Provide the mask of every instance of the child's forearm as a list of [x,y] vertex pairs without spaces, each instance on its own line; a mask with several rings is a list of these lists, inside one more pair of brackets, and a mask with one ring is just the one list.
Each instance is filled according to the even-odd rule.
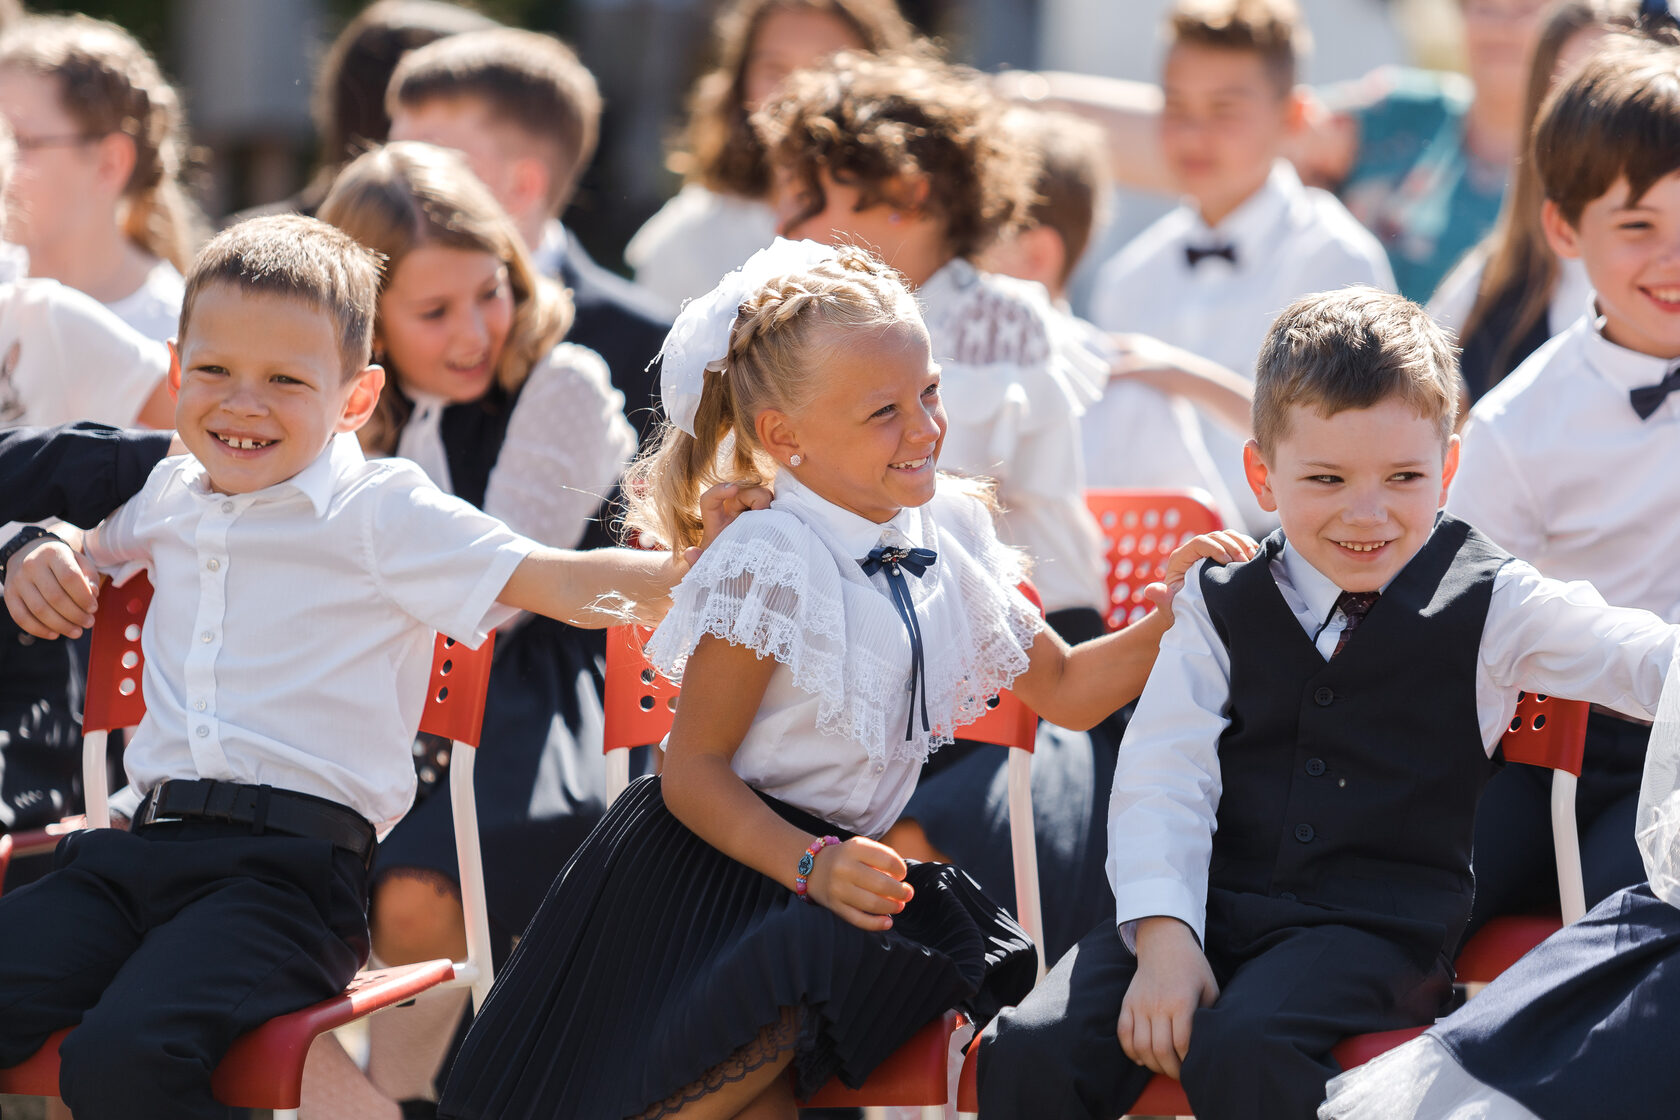
[[652,623],[662,616],[668,604],[670,591],[684,568],[670,553],[620,549],[580,551],[540,548],[533,550],[515,569],[497,599],[504,604],[583,627],[598,628],[632,620]]
[[1166,611],[1157,610],[1122,630],[1070,648],[1050,631],[1042,632],[1029,653],[1030,669],[1017,680],[1015,691],[1038,715],[1056,725],[1076,730],[1091,728],[1140,695],[1158,653],[1160,640],[1171,621]]
[[1253,387],[1247,380],[1224,366],[1178,347],[1158,342],[1159,362],[1147,362],[1120,375],[1136,379],[1164,393],[1182,397],[1209,414],[1223,426],[1246,439],[1251,434]]
[[667,754],[661,780],[665,805],[678,820],[718,851],[792,889],[800,857],[814,838],[774,813],[731,768],[727,760],[710,754],[678,755]]
[[1000,93],[1009,98],[1023,101],[1034,108],[1070,113],[1094,122],[1105,131],[1109,149],[1111,174],[1116,185],[1168,194],[1177,189],[1160,148],[1159,130],[1163,99],[1160,87],[1152,83],[1067,72],[1005,72],[997,77]]

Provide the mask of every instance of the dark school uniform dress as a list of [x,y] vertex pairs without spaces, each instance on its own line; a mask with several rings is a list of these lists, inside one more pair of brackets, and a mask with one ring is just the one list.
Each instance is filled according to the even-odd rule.
[[[887,932],[865,932],[706,843],[666,810],[658,778],[643,778],[618,800],[555,882],[464,1042],[439,1106],[441,1116],[597,1120],[664,1115],[789,1051],[796,1090],[806,1096],[833,1076],[853,1086],[921,1026],[952,1006],[983,1020],[1026,993],[1036,968],[1034,948],[1013,920],[952,864],[912,864],[914,897]],[[744,514],[714,542],[674,595],[673,609],[649,643],[650,660],[676,678],[700,637],[711,634],[777,659],[764,698],[731,766],[782,818],[815,835],[879,835],[898,816],[928,750],[983,712],[983,695],[1026,669],[1025,649],[1040,624],[1030,604],[1014,590],[1021,559],[998,544],[983,506],[947,482],[933,502],[879,525],[831,505],[784,477],[771,510]],[[925,729],[904,685],[917,663],[885,571],[866,576],[858,561],[885,545],[936,551],[922,576],[904,580],[926,651],[917,673],[931,718]]]

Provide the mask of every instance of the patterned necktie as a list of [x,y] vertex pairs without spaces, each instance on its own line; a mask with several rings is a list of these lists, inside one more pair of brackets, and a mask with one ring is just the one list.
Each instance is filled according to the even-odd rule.
[[882,546],[872,550],[864,560],[858,561],[867,577],[883,570],[888,581],[892,601],[906,627],[912,649],[911,674],[908,685],[911,696],[911,709],[907,722],[905,740],[913,738],[916,704],[919,689],[922,722],[924,733],[930,730],[926,696],[924,654],[921,630],[904,572],[920,578],[936,560],[936,553],[929,549]]
[[1345,624],[1338,638],[1332,657],[1340,654],[1354,632],[1360,625],[1381,596],[1379,591],[1353,593],[1343,591],[1337,601],[1337,606],[1344,616]]
[[1630,390],[1629,394],[1630,404],[1642,421],[1647,420],[1659,409],[1670,394],[1680,389],[1680,366],[1669,372],[1659,383]]

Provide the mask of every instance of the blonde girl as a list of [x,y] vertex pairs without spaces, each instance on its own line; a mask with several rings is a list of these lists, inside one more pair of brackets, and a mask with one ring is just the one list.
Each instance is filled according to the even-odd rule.
[[[910,863],[877,839],[900,813],[927,755],[984,712],[986,695],[1004,686],[1055,719],[1087,727],[1139,693],[1167,616],[1070,650],[1017,589],[1025,559],[998,541],[984,487],[939,473],[946,426],[940,376],[917,305],[898,274],[864,251],[778,241],[681,313],[663,350],[662,399],[672,427],[634,473],[632,525],[676,548],[696,540],[698,496],[713,483],[775,482],[771,508],[742,514],[698,561],[646,651],[683,689],[660,775],[632,783],[556,882],[466,1039],[439,1107],[441,1117],[792,1117],[796,1103],[834,1075],[854,1086],[922,1024],[957,1004],[981,1021],[1025,992],[1035,971],[1033,950],[1015,923],[952,864]],[[1205,541],[1180,551],[1178,572],[1198,553],[1231,554],[1225,542]]]
[[78,15],[27,18],[0,36],[0,110],[14,129],[19,156],[9,191],[5,239],[28,250],[30,275],[52,278],[90,294],[147,337],[164,340],[174,335],[183,290],[182,273],[204,233],[202,216],[184,188],[185,128],[179,97],[145,49],[118,25]]
[[[603,362],[593,351],[562,341],[573,311],[567,293],[536,273],[513,223],[455,153],[421,143],[391,143],[349,163],[324,201],[319,214],[386,258],[374,335],[374,357],[387,371],[386,390],[364,435],[369,454],[397,454],[417,462],[434,482],[542,542],[568,548],[606,539],[594,520],[636,446]],[[534,617],[500,634],[482,731],[486,750],[476,775],[491,927],[504,948],[527,924],[549,882],[600,816],[604,798],[597,638],[549,620]],[[374,952],[389,964],[457,955],[464,949],[447,781],[448,743],[417,743],[418,803],[383,843],[374,869],[371,918]],[[396,1116],[396,1101],[428,1095],[461,1006],[440,1000],[375,1029],[371,1077],[383,1100],[372,1098],[341,1052],[316,1053],[317,1088],[332,1099],[309,1110],[315,1116]]]
[[698,80],[691,97],[686,132],[670,166],[684,177],[684,187],[641,228],[625,249],[625,259],[635,270],[637,282],[663,299],[674,313],[684,300],[705,293],[719,277],[771,242],[777,229],[770,203],[771,174],[764,147],[750,123],[750,116],[790,74],[841,50],[884,51],[908,48],[914,34],[893,0],[730,0],[716,19],[716,65]]

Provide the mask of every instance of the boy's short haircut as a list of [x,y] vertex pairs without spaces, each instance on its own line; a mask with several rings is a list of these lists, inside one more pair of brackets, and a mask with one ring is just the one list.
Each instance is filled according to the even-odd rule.
[[1094,230],[1104,220],[1108,175],[1108,150],[1100,127],[1070,114],[1026,109],[1011,110],[1005,122],[1021,142],[1038,149],[1042,161],[1035,188],[1038,196],[1028,211],[1026,225],[1050,228],[1060,237],[1065,251],[1060,281],[1066,284],[1088,247]]
[[187,275],[177,334],[178,345],[185,345],[196,297],[208,286],[222,282],[236,285],[246,292],[278,295],[304,301],[333,318],[337,330],[346,380],[369,364],[377,304],[380,257],[337,228],[312,217],[288,214],[259,217],[237,223],[218,234],[197,254]]
[[483,103],[492,117],[519,130],[544,150],[550,169],[548,208],[556,216],[570,197],[597,144],[602,102],[594,77],[569,47],[549,35],[517,29],[501,28],[448,36],[408,54],[394,72],[388,92],[388,110],[416,107],[434,99],[475,98]]
[[1298,66],[1310,49],[1310,35],[1294,0],[1177,0],[1168,18],[1167,35],[1169,46],[1183,44],[1257,53],[1281,96],[1289,95],[1296,83]]
[[1264,456],[1270,457],[1288,433],[1291,407],[1305,405],[1328,417],[1345,410],[1369,408],[1395,398],[1438,426],[1443,448],[1453,433],[1462,389],[1456,356],[1444,332],[1420,306],[1398,295],[1368,286],[1358,285],[1301,297],[1282,312],[1270,329],[1257,358],[1253,410],[1253,432]]
[[1546,198],[1554,203],[1572,227],[1577,224],[1586,205],[1605,195],[1622,177],[1629,183],[1628,204],[1634,204],[1659,180],[1680,168],[1680,48],[1615,35],[1545,99],[1533,136],[1533,159]]

